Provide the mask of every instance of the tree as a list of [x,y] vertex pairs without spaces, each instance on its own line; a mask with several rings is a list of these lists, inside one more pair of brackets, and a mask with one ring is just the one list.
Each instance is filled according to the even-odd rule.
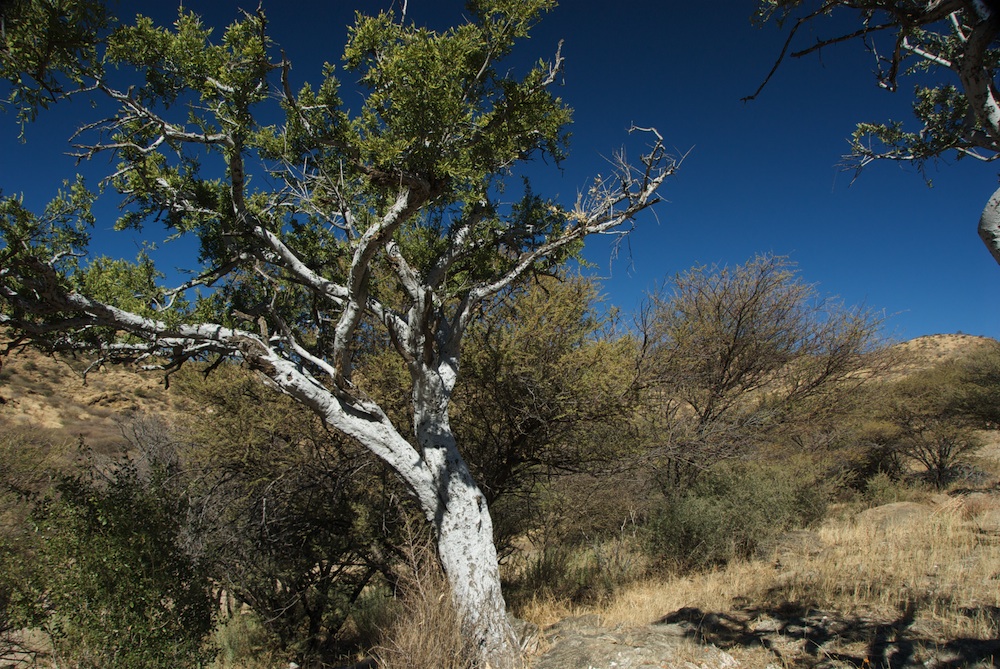
[[[1000,4],[991,0],[908,0],[901,2],[882,0],[761,0],[756,16],[759,21],[775,20],[781,25],[794,20],[782,52],[763,84],[748,100],[757,96],[782,62],[802,25],[836,14],[851,14],[856,30],[835,33],[789,55],[800,58],[836,43],[859,39],[875,58],[878,86],[896,92],[901,75],[920,74],[914,95],[913,110],[919,125],[910,130],[900,121],[859,123],[852,137],[852,158],[858,171],[877,159],[917,164],[918,168],[952,151],[960,158],[968,157],[988,162],[1000,155],[1000,97],[996,85],[1000,56],[996,41],[1000,31]],[[1000,264],[1000,188],[986,203],[978,225],[979,234],[994,258]],[[949,71],[958,78],[958,87],[941,77],[934,84],[924,85],[941,71]]]
[[996,398],[1000,389],[1000,342],[989,340],[958,360],[963,382],[962,388],[957,401],[958,409],[973,420],[979,429],[995,429],[1000,422],[1000,409],[997,405]]
[[884,361],[871,355],[877,349],[881,319],[867,309],[847,309],[837,302],[819,297],[814,286],[804,283],[788,258],[760,256],[737,268],[697,267],[675,277],[671,285],[652,295],[642,313],[640,327],[644,340],[643,383],[649,396],[657,449],[664,456],[672,482],[691,478],[720,460],[746,455],[778,429],[792,432],[795,426],[817,427],[823,417],[834,415],[838,401],[882,369]]
[[[460,367],[462,339],[487,300],[533,274],[550,272],[574,254],[587,234],[625,232],[639,213],[658,202],[657,189],[677,168],[657,133],[635,167],[620,153],[611,176],[597,178],[570,209],[534,193],[527,184],[520,200],[505,202],[504,182],[529,157],[564,157],[569,110],[550,90],[562,68],[561,52],[517,78],[498,65],[553,3],[549,0],[477,0],[470,3],[469,21],[443,33],[419,27],[390,12],[356,19],[343,54],[344,70],[356,78],[364,101],[354,112],[343,106],[334,66],[327,65],[320,84],[292,91],[289,60],[274,53],[263,12],[242,16],[215,42],[197,16],[183,11],[169,30],[145,18],[95,35],[79,58],[42,64],[44,73],[65,84],[47,87],[59,97],[97,98],[110,115],[86,123],[76,141],[81,159],[110,155],[117,164],[104,183],[121,197],[120,228],[137,228],[158,219],[175,235],[199,240],[199,265],[188,282],[169,289],[146,254],[133,263],[107,259],[82,262],[94,197],[78,179],[41,213],[29,212],[15,196],[0,203],[0,322],[11,329],[11,346],[31,344],[46,350],[96,351],[100,362],[128,362],[169,371],[193,359],[236,359],[384,461],[398,475],[435,529],[438,552],[474,654],[497,669],[515,665],[518,653],[501,595],[490,513],[454,437],[449,410]],[[405,363],[410,389],[411,429],[400,428],[366,391],[363,377],[352,373],[355,355],[378,332]],[[4,49],[38,38],[38,23],[15,21],[6,26]],[[11,96],[22,94],[27,79],[14,79]],[[55,5],[69,11],[79,2],[60,0]]]
[[[927,479],[940,490],[955,478],[958,465],[982,447],[983,443],[976,429],[987,426],[985,418],[996,411],[982,401],[990,385],[991,370],[986,365],[995,361],[996,349],[991,345],[960,358],[939,363],[929,369],[913,373],[878,390],[879,397],[872,402],[877,416],[883,427],[868,438],[878,446],[883,446],[924,467]],[[995,385],[989,395],[989,405],[995,404]]]

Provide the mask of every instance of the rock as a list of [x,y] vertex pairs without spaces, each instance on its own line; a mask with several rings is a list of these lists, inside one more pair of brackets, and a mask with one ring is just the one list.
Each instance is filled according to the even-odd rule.
[[681,667],[688,669],[731,669],[740,665],[731,655],[714,646],[695,643],[682,638],[686,633],[681,625],[670,624],[611,629],[600,627],[598,616],[584,616],[565,620],[546,630],[550,648],[531,663],[532,669],[659,669],[664,666]]
[[882,530],[898,526],[929,514],[933,511],[929,506],[914,502],[894,502],[865,510],[858,514],[857,518],[859,522],[868,522],[878,525]]

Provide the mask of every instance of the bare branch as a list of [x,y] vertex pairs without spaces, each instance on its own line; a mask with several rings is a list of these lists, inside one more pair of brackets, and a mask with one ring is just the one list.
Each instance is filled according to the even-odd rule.
[[468,301],[463,310],[467,319],[473,305],[503,289],[525,273],[539,260],[591,234],[599,234],[612,231],[634,218],[637,214],[659,202],[657,191],[666,178],[674,174],[680,163],[669,155],[664,147],[662,138],[655,129],[633,129],[652,133],[657,138],[649,152],[640,158],[644,169],[637,172],[621,158],[614,175],[606,179],[599,176],[589,192],[593,197],[568,215],[569,225],[564,232],[533,249],[522,252],[512,268],[496,280],[477,286],[469,292]]

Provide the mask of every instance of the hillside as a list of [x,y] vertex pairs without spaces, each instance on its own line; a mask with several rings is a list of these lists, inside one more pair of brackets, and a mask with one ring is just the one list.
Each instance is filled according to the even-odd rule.
[[996,340],[982,336],[962,334],[937,334],[920,337],[897,344],[893,347],[901,356],[901,367],[906,370],[913,371],[930,367],[938,363],[972,353],[991,343],[996,343]]
[[168,415],[180,410],[177,397],[165,389],[162,375],[151,373],[137,373],[129,369],[105,367],[89,372],[84,379],[85,361],[68,357],[47,356],[29,349],[13,352],[0,363],[0,427],[28,430],[35,434],[51,436],[54,441],[74,440],[81,437],[93,448],[100,449],[120,439],[115,417],[134,411]]
[[[166,388],[162,374],[115,367],[103,367],[83,376],[87,363],[79,359],[43,355],[29,349],[12,353],[0,363],[0,425],[48,431],[61,437],[75,438],[81,435],[96,446],[116,437],[115,416],[136,410],[167,415],[183,409],[181,400]],[[900,357],[896,373],[904,373],[925,369],[945,360],[960,357],[996,340],[985,337],[962,334],[940,334],[921,337],[897,344],[893,347]]]

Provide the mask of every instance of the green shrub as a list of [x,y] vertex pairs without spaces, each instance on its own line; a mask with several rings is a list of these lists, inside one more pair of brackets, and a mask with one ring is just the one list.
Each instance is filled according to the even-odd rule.
[[187,511],[184,499],[171,485],[172,471],[154,462],[144,475],[130,459],[101,470],[93,468],[82,475],[64,477],[58,485],[58,494],[36,511],[35,521],[41,540],[35,586],[47,593],[44,606],[45,624],[60,665],[113,669],[142,669],[198,667],[210,656],[204,642],[213,624],[214,601],[207,576],[183,548],[183,523]]
[[817,474],[793,467],[782,468],[752,464],[722,466],[706,473],[685,490],[667,492],[660,508],[654,510],[647,527],[648,545],[655,559],[665,566],[680,571],[721,565],[735,559],[749,558],[772,543],[779,535],[790,528],[806,526],[821,519],[825,513],[832,486],[822,483]]

